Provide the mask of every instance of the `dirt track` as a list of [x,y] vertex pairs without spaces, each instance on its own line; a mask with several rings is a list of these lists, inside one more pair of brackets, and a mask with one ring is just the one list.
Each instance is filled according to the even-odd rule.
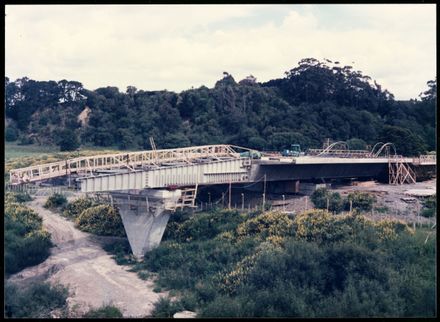
[[90,234],[79,231],[75,228],[73,223],[58,215],[42,207],[47,197],[37,197],[26,205],[35,210],[43,219],[43,225],[52,235],[52,241],[56,246],[52,248],[50,257],[44,262],[36,266],[30,267],[12,276],[10,280],[16,282],[25,282],[29,280],[47,280],[51,282],[58,282],[69,287],[70,295],[68,299],[69,317],[80,317],[91,308],[99,307],[104,304],[112,304],[118,307],[125,317],[142,317],[149,316],[157,300],[166,293],[153,293],[154,284],[150,281],[145,281],[137,277],[136,273],[127,271],[127,266],[120,266],[103,250],[98,241]]

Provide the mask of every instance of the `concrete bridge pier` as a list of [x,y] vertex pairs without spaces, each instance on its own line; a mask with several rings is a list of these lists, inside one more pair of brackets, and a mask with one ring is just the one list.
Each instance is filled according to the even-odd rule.
[[140,193],[111,193],[111,198],[113,203],[119,210],[131,249],[135,257],[139,259],[143,257],[145,253],[158,246],[161,240],[171,213],[181,195],[181,190],[170,191],[166,190],[141,190]]

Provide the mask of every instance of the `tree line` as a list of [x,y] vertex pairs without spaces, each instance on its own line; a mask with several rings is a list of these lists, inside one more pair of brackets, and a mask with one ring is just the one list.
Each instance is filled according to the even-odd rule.
[[[103,87],[92,91],[85,89],[79,81],[35,81],[25,77],[14,81],[5,78],[5,111],[6,119],[5,140],[28,144],[32,143],[59,145],[61,150],[73,150],[82,145],[113,147],[121,149],[150,149],[149,137],[153,136],[159,149],[197,145],[227,143],[263,150],[280,150],[288,147],[293,143],[299,143],[303,149],[320,147],[325,139],[355,142],[355,148],[364,148],[377,142],[394,142],[400,155],[416,155],[435,150],[436,79],[427,82],[427,89],[417,98],[406,101],[395,100],[393,95],[368,76],[350,66],[340,66],[339,62],[309,58],[300,61],[296,67],[286,72],[283,78],[260,83],[251,75],[238,82],[226,71],[212,89],[205,86],[180,92],[139,90],[129,85],[124,93],[116,87]],[[77,116],[88,107],[90,114],[81,121]]]

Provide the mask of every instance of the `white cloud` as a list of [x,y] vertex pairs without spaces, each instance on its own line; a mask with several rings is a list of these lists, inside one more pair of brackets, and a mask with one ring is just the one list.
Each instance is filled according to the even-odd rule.
[[[117,86],[123,91],[128,84],[147,90],[165,89],[179,91],[203,85],[212,86],[221,76],[223,71],[230,72],[237,81],[252,73],[261,81],[282,77],[284,72],[294,67],[301,58],[311,57],[338,60],[343,64],[354,64],[354,68],[375,79],[399,99],[415,98],[425,87],[426,81],[435,77],[436,68],[435,25],[435,5],[370,5],[342,6],[344,13],[340,19],[350,18],[345,29],[328,28],[332,25],[332,20],[323,21],[319,14],[326,6],[307,6],[306,10],[300,11],[298,6],[274,7],[287,10],[264,21],[257,18],[265,15],[269,6],[232,5],[222,6],[207,5],[195,6],[10,6],[6,7],[6,75],[13,79],[25,76],[39,80],[64,79],[78,80],[91,89],[103,86]],[[361,19],[365,24],[357,25],[352,22]]]

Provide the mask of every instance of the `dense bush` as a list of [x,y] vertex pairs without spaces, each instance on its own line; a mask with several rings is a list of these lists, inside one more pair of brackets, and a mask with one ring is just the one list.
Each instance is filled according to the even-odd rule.
[[112,305],[105,305],[101,307],[96,309],[92,309],[84,314],[82,318],[122,318],[123,316],[120,310],[116,307]]
[[[389,92],[365,75],[351,67],[312,58],[299,60],[298,65],[285,73],[285,77],[262,83],[251,77],[238,82],[227,72],[211,89],[205,86],[180,92],[139,90],[130,86],[126,91],[113,87],[105,87],[92,90],[85,89],[81,83],[73,81],[35,81],[25,77],[11,81],[5,77],[5,116],[11,120],[7,128],[15,126],[23,143],[29,143],[34,138],[43,144],[58,144],[62,150],[75,149],[80,142],[97,146],[118,146],[123,149],[149,149],[148,137],[154,135],[158,147],[165,148],[210,144],[228,143],[264,150],[281,150],[289,147],[292,142],[299,143],[303,149],[322,147],[322,137],[329,137],[336,141],[348,141],[351,148],[360,148],[380,141],[394,143],[399,154],[410,155],[436,149],[436,79],[427,83],[430,89],[421,101],[416,98],[406,101],[397,101]],[[92,110],[87,123],[80,127],[77,117],[87,106]],[[12,140],[16,135],[7,129],[7,137]],[[294,129],[291,120],[298,120]]]
[[109,236],[119,236],[123,237],[126,236],[123,224],[119,213],[117,209],[109,205],[99,205],[94,207],[88,208],[81,213],[75,220],[75,223],[79,229],[88,232],[98,235]]
[[5,203],[22,203],[27,202],[32,200],[32,198],[28,193],[20,192],[6,192],[5,195]]
[[265,212],[253,218],[247,220],[239,225],[236,230],[238,237],[258,236],[259,238],[266,239],[267,237],[280,236],[293,235],[293,220],[286,214],[278,212]]
[[183,308],[182,304],[178,301],[172,301],[168,298],[162,297],[160,297],[158,301],[155,304],[154,310],[152,312],[152,317],[157,318],[172,318],[174,314],[178,312],[183,310]]
[[375,202],[376,202],[376,197],[370,193],[364,192],[354,191],[356,192],[349,193],[345,202],[345,208],[347,211],[350,207],[350,200],[352,203],[352,208],[361,211],[371,211]]
[[216,211],[208,213],[202,213],[195,216],[190,216],[184,213],[178,214],[176,217],[172,216],[166,230],[164,239],[173,239],[181,241],[201,240],[212,239],[218,234],[235,228],[238,223],[242,222],[245,218],[238,211],[224,210]]
[[4,241],[5,239],[5,272],[8,274],[16,273],[26,267],[38,264],[45,260],[50,255],[50,248],[52,245],[49,232],[42,230],[42,219],[31,209],[17,203],[6,203],[4,216],[5,232]]
[[8,141],[16,141],[18,138],[18,130],[14,127],[8,126],[10,127],[6,127],[5,132],[5,140]]
[[434,217],[436,214],[436,197],[435,195],[427,198],[423,203],[423,208],[421,214],[424,217]]
[[[199,221],[195,219],[199,214],[192,216],[180,214],[173,221],[174,232],[157,248],[145,254],[144,260],[133,265],[133,271],[158,273],[157,283],[159,288],[181,290],[183,294],[178,303],[180,310],[197,310],[199,316],[208,317],[396,317],[435,316],[435,240],[429,240],[425,243],[426,234],[415,233],[403,222],[391,220],[374,222],[354,210],[352,214],[333,215],[323,210],[314,210],[297,215],[293,220],[289,217],[275,212],[241,215],[227,230],[212,226],[217,235],[208,232],[207,214],[203,214]],[[177,310],[169,300],[163,300],[158,308],[157,316],[170,316]],[[224,227],[223,215],[213,211],[212,220]]]
[[65,196],[61,194],[55,193],[50,196],[49,196],[44,205],[45,208],[52,209],[61,209],[67,204],[67,200]]
[[335,192],[334,193],[330,192],[327,188],[317,188],[313,193],[310,198],[316,208],[321,209],[327,209],[328,204],[328,211],[339,213],[343,208],[343,200],[339,193]]
[[98,205],[93,199],[85,197],[82,197],[68,203],[63,212],[63,215],[72,219],[76,219],[83,211],[87,209]]
[[9,282],[5,286],[5,317],[14,318],[52,318],[51,314],[54,310],[58,310],[58,317],[65,317],[66,315],[67,307],[66,300],[68,296],[68,290],[61,285],[55,285],[53,286],[48,283],[34,283],[26,287],[19,286]]

